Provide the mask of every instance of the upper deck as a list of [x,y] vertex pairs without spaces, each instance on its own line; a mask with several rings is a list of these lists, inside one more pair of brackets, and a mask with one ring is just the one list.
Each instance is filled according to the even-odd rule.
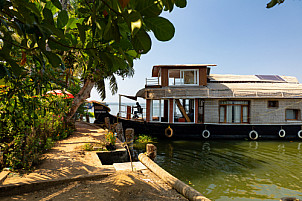
[[148,99],[158,99],[181,98],[192,98],[196,97],[203,98],[302,98],[302,86],[295,77],[291,76],[265,75],[235,75],[227,74],[223,75],[215,74],[210,74],[210,67],[217,66],[214,64],[192,64],[188,65],[157,65],[152,68],[152,77],[157,80],[151,84],[150,79],[146,79],[146,84],[145,89],[141,90],[137,93],[137,97],[142,97]]
[[178,86],[206,86],[207,84],[207,78],[210,72],[210,68],[208,67],[216,66],[216,64],[186,64],[182,65],[157,65],[153,66],[152,72],[152,76],[153,78],[146,79],[146,88],[150,87],[154,88],[155,87]]

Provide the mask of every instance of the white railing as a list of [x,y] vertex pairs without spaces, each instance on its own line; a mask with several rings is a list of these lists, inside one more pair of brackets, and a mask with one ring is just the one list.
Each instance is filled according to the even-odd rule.
[[160,81],[159,77],[155,77],[157,78],[146,78],[146,86],[153,86],[160,85]]

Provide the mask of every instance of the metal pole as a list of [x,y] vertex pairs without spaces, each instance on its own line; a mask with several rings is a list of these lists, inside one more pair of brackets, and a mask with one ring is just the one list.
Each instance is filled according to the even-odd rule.
[[119,94],[119,114],[121,117],[121,94]]

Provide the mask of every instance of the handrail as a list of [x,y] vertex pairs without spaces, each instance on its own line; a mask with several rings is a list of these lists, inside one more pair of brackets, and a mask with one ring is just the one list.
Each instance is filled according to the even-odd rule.
[[146,78],[146,86],[149,86],[160,85],[160,81],[159,77],[155,78]]

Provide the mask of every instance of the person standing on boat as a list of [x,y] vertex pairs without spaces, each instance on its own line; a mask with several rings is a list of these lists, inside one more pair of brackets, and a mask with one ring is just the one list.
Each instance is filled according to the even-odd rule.
[[138,114],[142,114],[142,108],[139,103],[140,102],[136,102],[136,106],[133,107],[138,109],[136,110],[138,111],[134,111],[134,115],[133,118],[138,118],[139,117]]

